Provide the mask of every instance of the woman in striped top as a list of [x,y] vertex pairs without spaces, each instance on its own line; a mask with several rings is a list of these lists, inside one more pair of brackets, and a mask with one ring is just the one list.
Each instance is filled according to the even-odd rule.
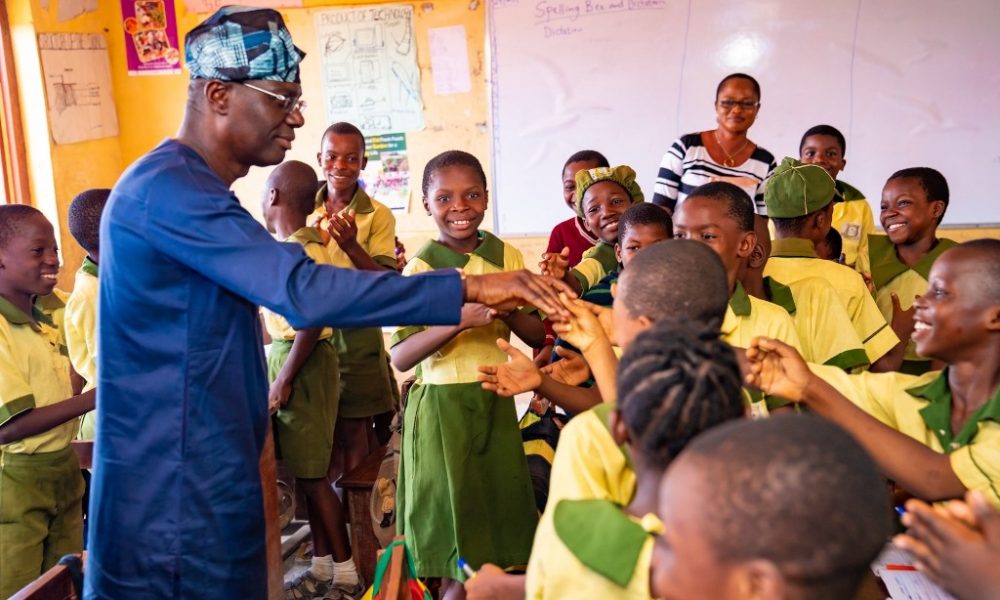
[[766,215],[763,199],[763,183],[776,166],[774,156],[768,151],[749,140],[746,134],[755,121],[760,105],[760,85],[754,78],[745,74],[737,73],[726,76],[717,87],[715,104],[718,127],[712,130],[684,135],[673,143],[662,159],[658,172],[652,202],[665,208],[672,213],[677,203],[681,201],[697,186],[714,181],[726,181],[736,185],[748,193],[754,200],[758,214]]

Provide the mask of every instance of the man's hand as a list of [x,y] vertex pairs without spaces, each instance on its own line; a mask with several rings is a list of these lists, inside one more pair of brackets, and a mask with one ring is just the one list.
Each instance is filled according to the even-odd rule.
[[596,314],[594,304],[560,294],[560,298],[563,305],[570,313],[568,318],[562,322],[553,323],[553,329],[562,338],[585,353],[597,342],[608,339],[603,327]]
[[465,284],[465,301],[486,304],[502,312],[511,311],[523,305],[533,305],[554,320],[560,320],[569,314],[559,301],[558,294],[563,292],[572,298],[577,294],[564,282],[548,277],[539,276],[526,270],[515,271],[482,275],[468,275]]
[[287,382],[277,378],[269,387],[268,402],[269,412],[273,413],[280,409],[284,408],[287,404],[289,400],[292,387],[291,382]]
[[327,231],[341,249],[346,251],[358,245],[357,238],[358,231],[355,216],[355,212],[351,210],[342,215],[336,214],[328,215],[328,226]]
[[812,375],[803,359],[796,349],[780,341],[763,337],[755,337],[746,351],[746,357],[750,365],[750,372],[745,379],[746,383],[767,393],[779,396],[795,402],[800,402]]
[[553,277],[560,280],[564,278],[568,268],[568,261],[569,247],[564,247],[560,253],[543,253],[542,259],[539,263],[541,274]]
[[572,386],[577,386],[587,381],[592,375],[588,364],[581,354],[562,347],[556,347],[555,351],[562,359],[541,367],[541,372],[549,376],[554,380]]
[[512,396],[539,388],[542,382],[542,373],[535,365],[530,358],[501,338],[496,341],[498,347],[508,355],[509,361],[499,365],[484,365],[479,367],[480,374],[476,377],[482,384],[483,389],[495,392],[501,396]]
[[911,552],[916,559],[917,567],[954,596],[963,600],[997,600],[1000,584],[1000,516],[979,490],[966,493],[966,502],[952,501],[942,507],[932,507],[919,500],[908,500],[902,521],[908,528],[908,532],[895,538],[896,545]]

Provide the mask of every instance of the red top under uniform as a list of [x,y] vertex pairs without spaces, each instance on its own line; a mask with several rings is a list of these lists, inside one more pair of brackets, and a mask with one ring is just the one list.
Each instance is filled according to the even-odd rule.
[[556,225],[551,232],[546,252],[558,253],[565,247],[569,247],[569,268],[573,268],[580,262],[582,254],[596,244],[598,240],[585,227],[582,221],[577,217],[573,217]]

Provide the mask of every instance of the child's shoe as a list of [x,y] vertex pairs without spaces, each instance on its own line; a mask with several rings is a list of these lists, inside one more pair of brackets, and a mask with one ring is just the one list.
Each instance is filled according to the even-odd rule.
[[284,589],[284,596],[285,600],[317,600],[323,598],[326,593],[331,590],[333,584],[332,580],[321,580],[316,578],[310,570],[307,569],[293,579],[285,582]]
[[348,586],[344,584],[334,584],[329,590],[323,598],[323,600],[358,600],[363,597],[367,589],[359,577],[358,582],[353,586]]

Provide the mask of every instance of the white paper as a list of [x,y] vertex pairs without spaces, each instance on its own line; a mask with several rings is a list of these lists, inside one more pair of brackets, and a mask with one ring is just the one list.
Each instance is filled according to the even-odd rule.
[[213,13],[223,6],[233,4],[238,4],[242,6],[247,6],[271,8],[282,8],[301,7],[303,4],[302,0],[239,0],[238,2],[231,0],[183,0],[188,12],[196,13]]
[[429,37],[431,68],[435,93],[439,95],[462,93],[468,93],[471,89],[466,33],[464,25],[457,25],[447,27],[429,28]]
[[110,63],[105,38],[99,34],[79,34],[47,33],[38,36],[41,63],[45,84],[51,133],[57,145],[118,135],[118,125],[111,87]]
[[881,578],[892,600],[957,600],[953,597],[928,579],[924,574],[917,571],[903,571],[883,570]]
[[322,69],[327,122],[347,121],[356,125],[367,135],[421,130],[424,126],[420,76],[416,58],[416,42],[413,30],[413,7],[409,5],[378,5],[369,7],[325,10],[314,14]]
[[[58,0],[58,17],[59,21],[66,21],[81,15],[85,12],[95,11],[97,8],[97,0]],[[45,5],[43,8],[47,8]]]
[[871,565],[871,569],[877,577],[881,577],[886,565],[911,566],[915,563],[912,554],[890,543],[886,545],[881,553]]

